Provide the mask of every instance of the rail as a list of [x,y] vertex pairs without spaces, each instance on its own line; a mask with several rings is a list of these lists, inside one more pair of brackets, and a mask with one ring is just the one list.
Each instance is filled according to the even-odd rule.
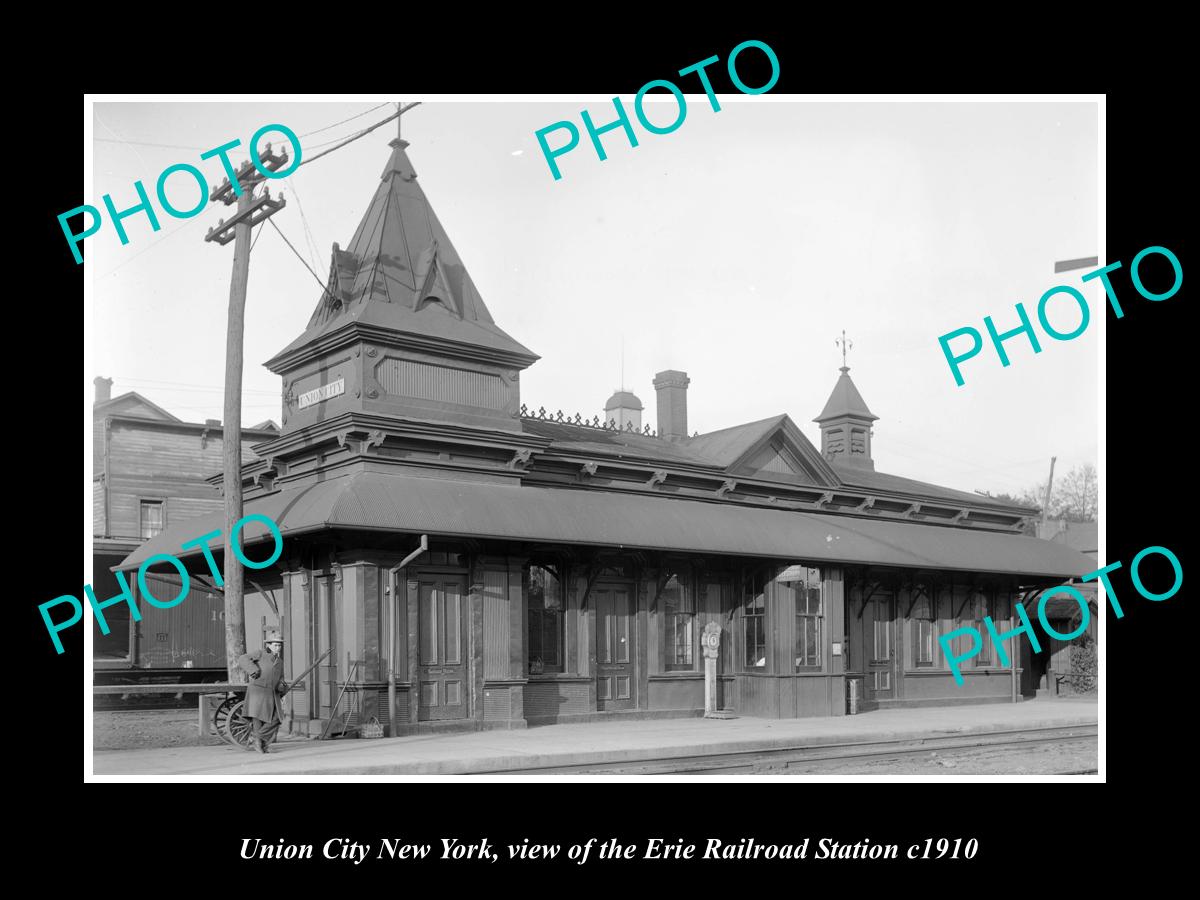
[[[1045,744],[1059,745],[1065,742],[1096,741],[1098,727],[1094,722],[1070,725],[950,734],[940,733],[892,739],[811,744],[709,753],[698,755],[606,762],[592,762],[555,766],[477,770],[469,774],[613,774],[636,775],[752,773],[778,773],[794,766],[807,767],[860,761],[883,762],[934,753],[949,755],[982,749],[1000,751],[1013,750]],[[1096,771],[1090,768],[1084,772],[1073,772],[1068,774],[1089,774]]]

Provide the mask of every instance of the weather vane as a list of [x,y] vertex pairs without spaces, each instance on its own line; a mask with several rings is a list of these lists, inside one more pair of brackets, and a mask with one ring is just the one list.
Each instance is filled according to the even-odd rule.
[[847,351],[853,348],[853,342],[847,339],[845,331],[843,329],[841,339],[835,339],[835,345],[841,345],[843,358],[843,370],[847,370],[846,357]]

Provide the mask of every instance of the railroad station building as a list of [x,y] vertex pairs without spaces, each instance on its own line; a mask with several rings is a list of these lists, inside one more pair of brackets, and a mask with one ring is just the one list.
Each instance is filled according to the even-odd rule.
[[[843,366],[822,409],[802,411],[820,430],[815,444],[787,413],[699,435],[688,430],[689,377],[682,371],[660,371],[654,380],[655,428],[635,394],[621,390],[605,404],[604,419],[525,406],[520,377],[539,357],[498,326],[422,190],[402,139],[396,139],[373,198],[346,249],[334,244],[327,283],[305,330],[265,364],[282,379],[282,431],[252,447],[256,456],[242,471],[247,513],[262,513],[280,525],[285,547],[276,565],[255,575],[277,593],[289,672],[298,673],[326,649],[332,655],[289,696],[292,731],[318,734],[331,718],[358,723],[376,717],[393,735],[440,728],[505,728],[615,716],[692,716],[705,708],[700,634],[710,621],[721,626],[718,705],[744,716],[843,716],[852,693],[859,709],[1020,699],[1019,662],[1003,668],[987,641],[956,687],[938,638],[990,615],[1002,632],[1011,626],[1015,600],[1090,570],[1086,556],[1030,534],[1036,510],[875,471],[872,442],[876,416]],[[173,553],[197,574],[209,571],[199,550],[181,555],[180,544],[223,525],[218,513],[165,529],[121,563],[130,570],[155,553]],[[253,524],[245,532],[246,555],[263,559],[272,544],[267,532]]]

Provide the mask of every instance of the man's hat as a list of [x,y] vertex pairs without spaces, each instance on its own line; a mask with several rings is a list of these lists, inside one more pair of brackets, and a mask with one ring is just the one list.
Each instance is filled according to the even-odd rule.
[[264,639],[264,644],[274,642],[283,643],[283,638],[281,632],[276,629],[267,629]]

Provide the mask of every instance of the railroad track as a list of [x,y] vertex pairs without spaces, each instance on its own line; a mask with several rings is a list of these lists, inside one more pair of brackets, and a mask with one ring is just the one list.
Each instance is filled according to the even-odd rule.
[[[590,774],[654,775],[677,774],[766,774],[783,772],[792,767],[817,768],[859,761],[901,760],[936,753],[942,757],[967,754],[979,750],[1006,752],[1047,744],[1096,743],[1097,725],[1084,725],[956,735],[939,735],[915,739],[799,746],[676,757],[549,767],[497,770],[473,774]],[[1066,774],[1094,774],[1095,768],[1061,773]]]

